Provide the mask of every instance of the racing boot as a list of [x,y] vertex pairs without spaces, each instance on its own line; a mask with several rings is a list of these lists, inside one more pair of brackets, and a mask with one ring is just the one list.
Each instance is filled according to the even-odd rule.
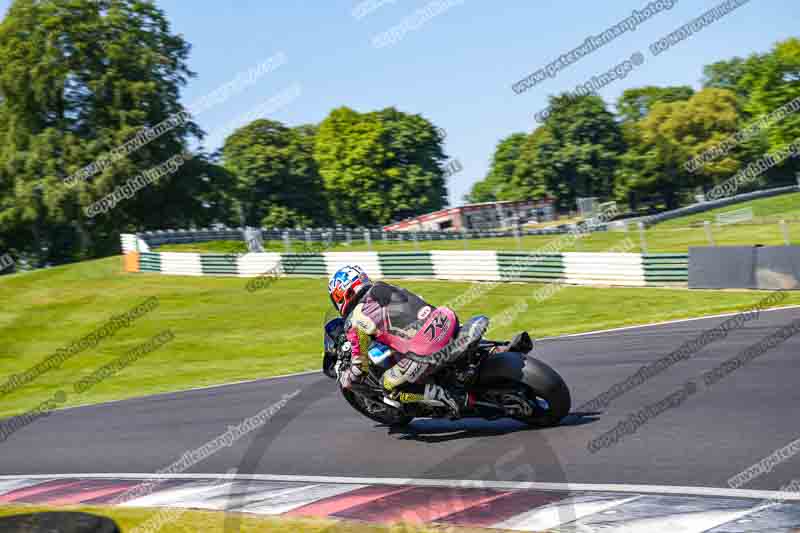
[[397,408],[401,408],[403,404],[421,402],[425,400],[424,390],[424,386],[415,384],[406,383],[390,389],[386,387],[386,383],[384,383],[384,402]]
[[384,401],[388,404],[399,408],[403,404],[422,402],[444,406],[448,409],[451,419],[457,419],[461,417],[461,412],[462,406],[466,404],[466,400],[455,396],[445,388],[435,384],[429,384],[425,385],[407,383],[387,392]]
[[466,396],[463,397],[437,384],[432,383],[425,386],[424,401],[439,402],[449,409],[450,415],[450,419],[455,420],[461,418],[461,410],[466,404],[467,400]]

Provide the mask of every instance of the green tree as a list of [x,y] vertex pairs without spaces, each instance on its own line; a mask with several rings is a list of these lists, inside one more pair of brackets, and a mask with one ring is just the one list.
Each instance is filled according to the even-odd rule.
[[136,136],[140,132],[182,112],[178,91],[192,75],[186,63],[190,47],[181,37],[172,33],[163,12],[146,0],[15,0],[0,26],[0,93],[4,141],[0,146],[0,231],[43,261],[59,262],[88,256],[106,254],[118,249],[118,232],[126,230],[168,226],[202,207],[200,201],[191,198],[193,176],[184,168],[143,189],[133,198],[123,201],[110,212],[90,219],[83,213],[85,208],[130,178],[185,151],[189,137],[203,134],[191,120],[180,120],[174,128],[71,188],[63,180]]
[[484,202],[493,201],[504,194],[500,191],[507,190],[513,194],[512,180],[521,157],[523,147],[529,135],[522,133],[515,133],[499,141],[494,153],[488,174],[484,179],[474,184],[468,198],[469,202]]
[[330,199],[330,212],[337,222],[349,225],[374,225],[439,209],[446,205],[446,190],[442,165],[445,159],[441,135],[431,123],[419,115],[407,114],[392,108],[361,114],[345,106],[332,111],[319,126],[314,153]]
[[614,172],[624,148],[622,132],[613,114],[607,110],[605,103],[600,97],[593,95],[575,97],[565,94],[550,98],[550,114],[543,124],[542,131],[531,140],[536,150],[523,150],[525,159],[529,153],[534,153],[534,159],[521,166],[516,178],[518,183],[527,183],[533,194],[543,189],[555,196],[557,205],[562,208],[574,208],[577,197],[607,197],[612,194]]
[[677,101],[688,100],[694,93],[693,89],[688,86],[660,87],[654,86],[647,86],[638,88],[628,89],[618,98],[616,106],[618,115],[626,122],[642,120],[656,103],[663,102],[667,103]]
[[[742,78],[741,83],[748,86],[750,90],[746,108],[751,116],[766,116],[800,96],[800,39],[792,38],[777,44],[770,53],[764,56],[748,70]],[[800,111],[786,116],[769,128],[766,135],[772,150],[784,147],[800,139]]]
[[259,119],[237,130],[225,140],[222,152],[225,167],[234,177],[233,195],[240,207],[246,225],[266,225],[322,224],[328,221],[323,185],[313,155],[315,130],[313,126],[288,127],[279,122],[265,119]]
[[270,228],[283,227],[298,227],[305,228],[310,227],[313,223],[311,218],[295,210],[279,205],[274,205],[269,207],[266,214],[261,221],[261,226]]
[[749,61],[739,57],[735,57],[729,60],[719,61],[705,66],[703,70],[703,77],[702,82],[703,88],[710,88],[725,89],[733,92],[739,96],[745,98],[748,96],[746,89],[741,83],[749,66],[758,60],[756,55]]
[[682,193],[690,192],[695,186],[707,189],[734,174],[742,164],[735,154],[729,154],[723,158],[706,164],[692,174],[685,168],[686,162],[721,142],[736,131],[741,123],[736,94],[724,89],[705,89],[692,96],[689,100],[655,104],[645,118],[632,124],[625,132],[628,149],[622,158],[616,177],[616,193],[619,199],[628,201],[634,209],[641,199],[658,195],[668,209],[679,207]]
[[545,197],[558,190],[559,182],[557,173],[552,165],[554,154],[556,147],[551,132],[544,126],[540,126],[527,136],[521,148],[520,157],[508,186],[501,191],[501,200],[539,199]]

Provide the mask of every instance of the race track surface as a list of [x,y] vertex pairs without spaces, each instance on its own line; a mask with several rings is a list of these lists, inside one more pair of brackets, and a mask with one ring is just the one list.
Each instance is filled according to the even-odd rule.
[[[702,374],[800,317],[800,308],[761,313],[760,318],[716,341],[611,402],[607,408],[594,412],[573,412],[561,427],[531,431],[512,421],[416,421],[403,431],[391,431],[358,415],[338,395],[334,382],[319,373],[168,394],[55,412],[12,434],[0,447],[0,474],[154,473],[285,397],[296,393],[263,426],[194,465],[187,473],[224,473],[236,468],[239,474],[505,480],[565,483],[609,483],[725,487],[729,478],[800,437],[800,335],[792,337],[710,387],[701,386],[683,404],[663,412],[614,445],[591,454],[586,445],[641,408],[661,400],[692,379],[702,384]],[[538,343],[535,354],[558,370],[571,387],[575,409],[636,372],[641,366],[662,357],[727,319],[710,318],[671,324],[545,340]],[[774,490],[800,476],[800,453],[741,488]]]

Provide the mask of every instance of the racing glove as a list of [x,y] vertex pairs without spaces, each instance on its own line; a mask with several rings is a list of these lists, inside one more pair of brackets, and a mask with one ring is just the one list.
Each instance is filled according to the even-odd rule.
[[349,367],[340,374],[340,383],[342,388],[346,389],[350,388],[352,384],[362,381],[368,369],[368,361],[366,351],[370,341],[370,336],[356,327],[352,327],[346,333],[347,341],[343,347],[344,351],[350,351],[351,355],[351,363]]
[[362,381],[364,377],[364,373],[360,366],[361,365],[350,365],[348,368],[341,372],[339,380],[340,384],[343,389],[350,389],[353,383],[358,383]]

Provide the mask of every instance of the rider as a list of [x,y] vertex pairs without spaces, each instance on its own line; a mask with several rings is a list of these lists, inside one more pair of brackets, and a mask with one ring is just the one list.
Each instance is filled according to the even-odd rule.
[[345,333],[351,352],[351,366],[340,375],[340,382],[343,388],[350,388],[352,384],[363,379],[369,367],[368,351],[372,345],[385,345],[401,359],[383,374],[382,385],[389,401],[407,403],[426,401],[439,401],[449,409],[451,417],[458,418],[467,401],[467,396],[458,397],[444,388],[427,380],[438,368],[436,360],[424,363],[404,357],[409,352],[419,353],[417,349],[425,340],[420,332],[429,333],[430,341],[440,347],[446,344],[457,331],[458,323],[456,316],[449,308],[434,308],[413,292],[382,282],[372,283],[367,274],[359,266],[345,266],[337,271],[330,279],[328,289],[332,303],[345,320]]

